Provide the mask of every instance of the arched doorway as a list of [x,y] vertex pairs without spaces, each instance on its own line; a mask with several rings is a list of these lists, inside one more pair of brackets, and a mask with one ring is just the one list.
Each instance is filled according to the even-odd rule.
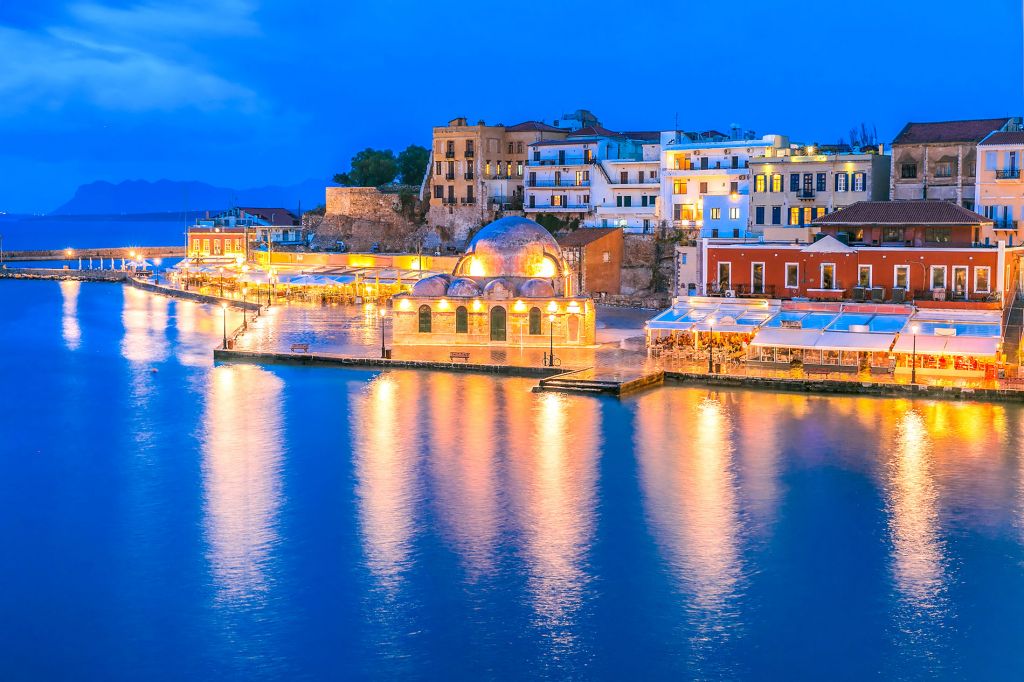
[[460,306],[456,309],[455,322],[455,333],[462,334],[468,333],[468,312],[466,306]]
[[507,341],[506,320],[507,315],[505,308],[500,306],[495,306],[490,311],[490,341]]
[[431,333],[432,329],[432,321],[431,310],[428,305],[421,305],[418,310],[418,329],[419,333]]
[[578,315],[570,315],[568,322],[568,341],[574,343],[579,343],[579,331],[580,323]]
[[529,335],[540,335],[542,332],[542,324],[541,326],[542,314],[540,308],[536,307],[532,307],[529,313]]

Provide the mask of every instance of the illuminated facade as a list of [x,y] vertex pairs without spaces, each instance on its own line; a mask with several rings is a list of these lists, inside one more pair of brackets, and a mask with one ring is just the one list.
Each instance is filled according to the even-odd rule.
[[519,217],[506,217],[485,226],[472,240],[450,275],[444,274],[425,278],[414,285],[411,292],[394,297],[394,344],[399,345],[481,345],[546,347],[550,344],[561,347],[594,345],[595,335],[595,311],[591,298],[576,294],[575,279],[556,241],[546,229],[533,221]]

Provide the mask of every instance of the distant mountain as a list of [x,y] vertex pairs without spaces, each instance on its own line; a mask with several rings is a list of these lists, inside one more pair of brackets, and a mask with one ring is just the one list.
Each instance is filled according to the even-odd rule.
[[169,213],[182,213],[187,209],[191,211],[219,211],[235,206],[260,207],[270,206],[297,209],[300,202],[303,210],[311,209],[325,202],[325,188],[333,183],[327,181],[310,179],[296,185],[286,186],[269,186],[240,190],[213,186],[202,182],[159,180],[155,182],[140,180],[124,181],[116,184],[99,181],[80,186],[70,200],[53,211],[51,215],[101,215]]

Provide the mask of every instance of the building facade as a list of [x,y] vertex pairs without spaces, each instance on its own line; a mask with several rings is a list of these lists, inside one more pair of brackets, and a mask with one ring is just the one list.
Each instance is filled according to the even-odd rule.
[[789,155],[788,137],[770,134],[756,139],[753,133],[734,130],[730,136],[712,132],[706,136],[676,131],[662,132],[661,204],[663,217],[671,226],[692,236],[722,236],[745,237],[749,223],[750,161],[762,158],[779,158]]
[[992,221],[992,227],[982,230],[980,241],[986,244],[1004,240],[1011,246],[1021,243],[1020,221],[1024,218],[1024,182],[1021,178],[1021,169],[1024,159],[1024,131],[1005,132],[1001,131],[990,134],[979,145],[979,166],[976,179],[975,194],[976,210]]
[[605,294],[616,295],[620,293],[624,243],[623,227],[605,228],[579,229],[557,239],[567,264],[575,279],[576,290],[593,297],[599,297]]
[[1021,129],[1021,119],[1016,117],[1001,118],[906,124],[893,142],[891,160],[890,195],[893,200],[936,199],[954,202],[968,209],[974,210],[978,144],[994,131],[1013,131]]
[[866,153],[855,152],[823,153],[811,147],[805,147],[787,156],[751,159],[749,167],[752,180],[750,194],[749,225],[754,232],[763,233],[766,240],[789,240],[810,241],[812,223],[822,216],[860,201],[883,201],[889,198],[890,156],[874,152]]

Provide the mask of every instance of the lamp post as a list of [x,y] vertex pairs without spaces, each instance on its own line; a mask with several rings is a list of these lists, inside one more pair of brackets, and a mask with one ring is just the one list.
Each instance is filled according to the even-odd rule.
[[227,337],[226,320],[226,316],[227,304],[222,302],[223,329],[223,349],[227,349]]
[[919,330],[919,325],[915,323],[911,326],[912,338],[912,368],[911,383],[916,385],[916,337]]
[[248,288],[243,286],[242,290],[243,300],[243,330],[247,332],[247,320],[248,316],[247,313],[247,309],[245,305],[247,302],[247,296]]
[[387,355],[385,344],[385,334],[386,312],[386,308],[382,306],[379,312],[381,333],[381,359],[386,359]]
[[224,270],[225,268],[221,267],[219,269],[219,291],[220,297],[223,297]]
[[550,313],[548,317],[549,321],[549,366],[554,367],[553,340],[553,324],[555,320],[555,315]]
[[712,317],[708,318],[709,329],[708,352],[708,372],[709,374],[713,373],[713,325],[716,320]]

